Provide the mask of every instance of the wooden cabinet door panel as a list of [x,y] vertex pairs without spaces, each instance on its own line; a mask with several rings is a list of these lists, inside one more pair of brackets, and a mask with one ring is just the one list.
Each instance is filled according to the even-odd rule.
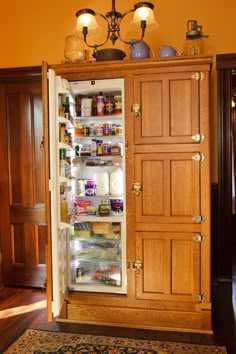
[[153,74],[151,75],[136,75],[134,78],[134,103],[138,103],[141,107],[141,115],[135,118],[135,144],[149,144],[172,143],[194,143],[192,136],[200,133],[200,113],[199,109],[200,81],[193,78],[193,72],[187,72],[185,73]]
[[43,132],[41,80],[31,81],[20,81],[14,82],[6,84],[5,104],[6,106],[6,124],[4,129],[7,139],[6,147],[2,147],[2,153],[6,154],[8,159],[8,165],[7,176],[9,185],[8,188],[8,196],[3,200],[5,211],[4,210],[5,222],[1,228],[2,239],[1,244],[3,255],[2,269],[3,271],[3,284],[17,286],[29,286],[42,287],[45,283],[45,247],[47,239],[47,231],[45,211],[45,202],[44,151],[41,144]]
[[193,239],[195,233],[155,232],[136,232],[136,260],[142,261],[142,269],[136,269],[136,297],[139,299],[162,300],[184,301],[197,302],[195,295],[199,294],[200,290],[200,242]]
[[135,196],[136,216],[136,222],[165,223],[195,223],[193,217],[200,214],[200,162],[192,159],[193,153],[156,153],[154,154],[135,154],[135,182],[141,183],[141,193]]

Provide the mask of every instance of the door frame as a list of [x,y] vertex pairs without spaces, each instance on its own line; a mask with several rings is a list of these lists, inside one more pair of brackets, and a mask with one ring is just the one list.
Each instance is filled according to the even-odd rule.
[[232,157],[231,134],[232,125],[231,118],[232,81],[232,76],[236,69],[236,54],[232,53],[233,54],[222,54],[216,55],[217,83],[217,90],[218,126],[218,231],[216,250],[217,261],[216,268],[216,274],[217,280],[221,281],[230,280],[232,277],[232,246],[233,242],[232,205]]

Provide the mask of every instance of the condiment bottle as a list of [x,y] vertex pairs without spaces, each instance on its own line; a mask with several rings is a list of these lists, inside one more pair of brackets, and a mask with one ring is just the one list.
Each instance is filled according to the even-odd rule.
[[70,110],[69,97],[67,96],[65,97],[64,108],[64,117],[68,119],[70,119],[71,115],[70,114]]
[[101,91],[97,97],[97,114],[98,116],[102,116],[104,115],[104,111],[105,103],[104,96]]
[[64,124],[60,124],[59,133],[59,140],[60,142],[64,142],[65,133],[66,129],[66,124],[62,123]]

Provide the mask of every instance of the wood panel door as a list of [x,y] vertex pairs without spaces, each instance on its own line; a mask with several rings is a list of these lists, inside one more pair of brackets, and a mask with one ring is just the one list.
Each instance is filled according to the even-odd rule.
[[147,223],[170,224],[177,223],[188,224],[192,224],[196,223],[193,218],[200,214],[200,199],[201,163],[192,158],[197,154],[191,152],[169,153],[135,154],[135,182],[142,184],[140,194],[135,196],[136,223]]
[[140,105],[141,113],[135,120],[135,144],[149,144],[172,143],[194,143],[192,136],[200,133],[200,113],[199,106],[201,80],[198,79],[198,73],[194,72],[184,72],[180,73],[173,73],[137,75],[134,76],[134,103]]
[[44,158],[44,152],[42,139],[43,133],[41,79],[36,80],[25,80],[11,81],[4,85],[5,95],[1,97],[5,110],[1,112],[2,130],[5,144],[1,146],[1,153],[5,158],[4,172],[0,189],[4,191],[1,209],[1,240],[2,262],[2,281],[3,285],[42,287],[45,283],[45,246],[47,235],[44,201],[45,197]]
[[136,259],[142,266],[136,270],[136,298],[140,299],[157,300],[180,301],[196,302],[198,300],[196,295],[200,293],[200,245],[194,233],[178,232],[136,232],[136,251],[137,249]]

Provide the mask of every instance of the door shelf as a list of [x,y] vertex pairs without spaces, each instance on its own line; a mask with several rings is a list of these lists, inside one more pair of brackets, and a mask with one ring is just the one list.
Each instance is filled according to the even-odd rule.
[[64,149],[70,151],[74,151],[73,147],[65,143],[61,142],[59,142],[58,145],[58,149]]
[[71,179],[67,177],[61,176],[59,176],[59,183],[67,183],[65,184],[70,185],[71,183]]
[[72,128],[70,129],[74,128],[74,126],[70,120],[64,117],[60,116],[57,117],[58,123],[66,124],[68,128]]
[[60,230],[70,229],[71,227],[72,226],[68,223],[62,222],[60,222],[59,227]]

